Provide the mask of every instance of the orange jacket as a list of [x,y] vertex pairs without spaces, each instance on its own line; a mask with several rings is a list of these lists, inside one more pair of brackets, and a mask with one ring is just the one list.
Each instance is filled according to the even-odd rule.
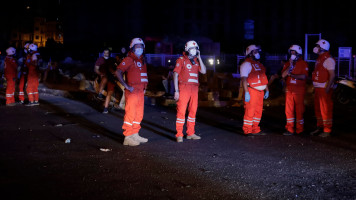
[[10,77],[8,76],[15,77],[16,77],[17,73],[17,65],[18,67],[16,60],[12,57],[6,56],[5,61],[5,67],[4,71],[5,77]]
[[131,86],[138,85],[142,86],[146,88],[148,81],[147,72],[147,68],[142,55],[141,56],[140,58],[137,58],[135,54],[131,52],[129,52],[127,57],[125,57],[118,67],[116,68],[121,70],[122,72],[126,73],[126,77],[127,83]]
[[[308,65],[306,61],[305,61],[301,58],[300,58],[296,61],[295,65],[296,66],[292,69],[291,74],[296,75],[304,75],[308,76]],[[301,80],[295,79],[289,76],[286,79],[287,89],[290,90],[291,90],[299,88],[305,89],[304,88],[306,84],[306,80]],[[290,66],[290,62],[286,62],[282,71],[282,73]]]
[[266,72],[265,67],[261,63],[250,58],[248,58],[243,62],[250,62],[252,67],[251,71],[247,78],[247,82],[248,82],[250,87],[256,87],[266,85],[268,84],[268,80],[266,75],[265,72]]
[[324,52],[326,53],[321,54],[316,61],[315,68],[312,74],[312,79],[314,82],[323,83],[327,82],[329,79],[329,73],[328,71],[323,65],[326,59],[331,58],[332,58],[329,52]]
[[183,55],[184,56],[179,57],[176,62],[176,66],[175,67],[174,72],[178,73],[178,80],[180,84],[184,84],[199,85],[199,78],[200,65],[198,59],[195,57],[192,62],[184,52]]

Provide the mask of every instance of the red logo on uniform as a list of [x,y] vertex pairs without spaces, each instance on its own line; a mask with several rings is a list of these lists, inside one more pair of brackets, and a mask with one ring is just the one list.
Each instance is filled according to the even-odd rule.
[[195,46],[196,44],[194,41],[193,45]]

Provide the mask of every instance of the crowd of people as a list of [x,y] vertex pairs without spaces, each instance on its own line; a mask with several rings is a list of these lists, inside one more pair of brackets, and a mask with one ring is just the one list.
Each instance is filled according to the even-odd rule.
[[[122,127],[124,137],[124,145],[135,146],[148,142],[148,139],[139,135],[142,120],[144,116],[144,97],[148,83],[147,64],[144,58],[145,44],[141,38],[133,38],[130,44],[128,54],[123,58],[112,58],[108,49],[103,50],[103,56],[96,61],[94,70],[98,77],[99,83],[98,99],[105,100],[103,113],[108,113],[108,106],[116,86],[120,87],[124,91],[120,104],[125,111],[124,121]],[[206,74],[206,67],[201,57],[198,42],[191,40],[186,43],[182,55],[177,60],[174,66],[170,66],[168,77],[162,77],[166,92],[171,95],[177,102],[176,129],[176,142],[182,143],[184,136],[183,129],[185,122],[187,127],[186,139],[198,140],[202,138],[195,133],[196,114],[198,106],[199,74]],[[263,110],[263,100],[269,98],[269,83],[264,65],[260,61],[260,54],[261,48],[252,43],[245,51],[246,58],[240,67],[241,81],[244,103],[243,131],[246,136],[265,135],[260,126]],[[285,62],[280,76],[286,81],[286,102],[285,107],[286,123],[284,136],[304,133],[304,100],[306,88],[306,80],[308,76],[308,63],[303,60],[302,48],[295,43],[288,49],[289,60]],[[309,134],[313,135],[317,134],[322,137],[329,137],[332,130],[332,121],[333,105],[332,96],[336,62],[329,53],[330,45],[328,41],[322,39],[317,42],[313,52],[318,55],[312,77],[315,93],[315,114],[317,119],[316,130]],[[19,103],[24,105],[24,86],[27,79],[27,94],[29,101],[28,106],[39,105],[38,98],[38,65],[40,58],[36,45],[27,43],[25,47],[24,62],[20,64]],[[5,59],[5,76],[7,81],[6,96],[6,106],[16,105],[14,97],[18,63],[14,57],[16,50],[11,47],[6,50],[7,55]]]

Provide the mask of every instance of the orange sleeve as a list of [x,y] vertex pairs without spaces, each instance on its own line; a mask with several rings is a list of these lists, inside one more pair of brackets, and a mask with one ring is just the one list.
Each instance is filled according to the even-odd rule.
[[179,74],[183,66],[183,59],[179,58],[178,58],[176,62],[176,64],[173,72],[175,72]]
[[117,69],[119,69],[123,72],[126,72],[129,68],[132,63],[132,60],[130,58],[126,57],[127,58],[124,58],[122,62],[121,61],[120,65],[117,66]]
[[284,64],[283,68],[281,72],[282,73],[290,66],[286,64],[288,63]]
[[302,62],[298,68],[298,71],[295,72],[295,74],[306,75],[308,76],[308,64],[306,62]]

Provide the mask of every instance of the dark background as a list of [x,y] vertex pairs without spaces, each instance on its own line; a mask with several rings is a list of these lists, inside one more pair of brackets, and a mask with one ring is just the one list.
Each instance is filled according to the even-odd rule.
[[[180,53],[184,44],[187,40],[193,39],[199,41],[208,39],[214,42],[221,42],[221,52],[227,53],[242,54],[247,45],[253,43],[260,44],[265,52],[276,53],[285,53],[290,45],[296,43],[304,47],[305,33],[322,33],[322,37],[331,42],[331,51],[336,52],[338,46],[355,46],[356,27],[355,18],[356,5],[355,1],[335,1],[330,3],[320,0],[285,1],[279,0],[260,1],[254,0],[243,1],[229,0],[176,0],[164,1],[158,0],[146,1],[140,0],[122,1],[48,0],[16,0],[3,5],[1,12],[2,25],[0,30],[0,46],[2,51],[9,45],[7,38],[12,27],[17,26],[30,26],[32,17],[37,16],[45,17],[49,19],[59,18],[63,24],[65,50],[73,52],[98,52],[105,47],[111,46],[115,52],[119,52],[122,46],[128,47],[130,40],[134,37],[150,38],[154,41],[159,40],[173,43],[173,53]],[[249,19],[254,20],[254,40],[244,40],[244,22]],[[25,8],[30,5],[30,9]]]

